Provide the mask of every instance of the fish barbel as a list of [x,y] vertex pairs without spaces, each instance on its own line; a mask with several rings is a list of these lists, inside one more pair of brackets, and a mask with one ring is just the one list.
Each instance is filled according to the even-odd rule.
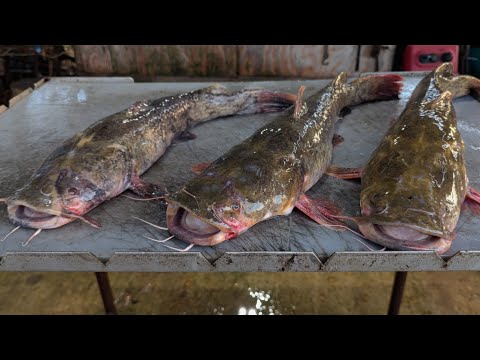
[[202,173],[184,185],[181,190],[166,196],[167,207],[167,226],[171,234],[181,240],[194,244],[208,246],[236,237],[257,223],[279,215],[288,215],[296,207],[320,224],[335,229],[345,228],[344,224],[330,216],[338,211],[325,199],[311,199],[305,194],[325,172],[331,161],[333,142],[340,142],[340,137],[334,137],[333,129],[340,112],[346,107],[370,101],[394,99],[398,97],[402,78],[397,75],[365,76],[347,84],[347,73],[341,73],[323,89],[304,100],[300,91],[295,105],[283,112],[271,122],[257,130],[252,136],[232,148],[211,164],[205,164],[197,167]]
[[291,105],[295,99],[295,95],[259,90],[230,91],[218,84],[210,87],[182,94],[151,100],[137,102],[128,108],[98,121],[83,131],[76,134],[55,149],[21,189],[5,200],[8,207],[8,216],[15,225],[38,229],[48,229],[60,227],[78,218],[96,227],[100,226],[96,221],[88,217],[86,213],[105,201],[110,199],[129,189],[142,197],[162,197],[165,192],[163,187],[143,181],[139,177],[158,160],[174,140],[180,137],[193,137],[186,130],[200,123],[223,116],[280,111]]
[[[426,76],[418,83],[403,111],[391,126],[380,144],[372,154],[361,174],[361,185],[360,204],[362,217],[352,218],[357,223],[362,234],[370,240],[391,249],[404,250],[434,250],[441,254],[449,249],[456,235],[454,230],[457,224],[463,203],[467,203],[478,214],[480,195],[475,189],[469,188],[464,155],[464,143],[457,127],[457,121],[452,99],[471,93],[477,100],[480,93],[480,80],[474,77],[462,75],[454,76],[451,63],[444,63]],[[338,170],[337,177],[342,177],[342,171]]]

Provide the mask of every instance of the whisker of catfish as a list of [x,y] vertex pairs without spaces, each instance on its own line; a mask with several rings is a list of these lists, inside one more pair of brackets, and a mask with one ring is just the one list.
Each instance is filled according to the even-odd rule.
[[18,226],[11,231],[2,239],[0,241],[1,242],[5,241],[7,238],[8,237],[13,233],[21,227],[19,226]]
[[134,216],[131,216],[136,219],[137,219],[154,227],[161,230],[168,230],[168,228],[159,226],[142,219]]

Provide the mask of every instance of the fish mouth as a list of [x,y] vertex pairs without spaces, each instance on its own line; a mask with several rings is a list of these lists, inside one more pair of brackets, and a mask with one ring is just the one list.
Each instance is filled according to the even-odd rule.
[[17,226],[39,229],[50,229],[62,226],[74,220],[74,218],[59,215],[55,210],[41,210],[26,204],[10,204],[7,209],[10,220]]
[[210,246],[215,245],[224,241],[231,237],[231,232],[225,229],[220,228],[220,225],[216,225],[206,220],[200,218],[190,211],[180,206],[173,204],[168,204],[167,211],[167,226],[171,234],[180,240],[193,244],[203,246]]
[[384,225],[369,223],[365,223],[363,224],[359,224],[359,228],[363,235],[372,241],[391,249],[402,250],[429,251],[433,250],[440,254],[445,253],[450,247],[455,236],[453,234],[447,237],[429,234],[407,225],[392,225],[388,224]]

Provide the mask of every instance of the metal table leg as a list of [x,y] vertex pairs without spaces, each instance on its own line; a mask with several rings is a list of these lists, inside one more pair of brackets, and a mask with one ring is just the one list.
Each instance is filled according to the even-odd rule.
[[96,277],[99,288],[104,306],[106,314],[109,315],[118,315],[117,310],[114,303],[114,299],[112,290],[110,284],[108,274],[107,272],[95,272]]
[[388,315],[398,315],[399,313],[401,303],[405,286],[407,276],[407,272],[396,272],[393,286],[391,296],[388,312]]

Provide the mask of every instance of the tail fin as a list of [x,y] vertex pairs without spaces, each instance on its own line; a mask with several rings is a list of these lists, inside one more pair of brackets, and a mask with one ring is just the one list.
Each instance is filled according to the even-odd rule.
[[[283,110],[290,107],[291,105],[295,104],[297,97],[295,94],[282,93],[263,90],[259,90],[257,94],[252,94],[256,99],[255,105],[249,110],[256,113],[271,112],[275,112]],[[238,113],[243,115],[243,112]]]
[[231,96],[241,100],[239,107],[231,112],[240,115],[274,112],[285,110],[295,103],[297,96],[292,94],[263,90],[245,90],[240,93],[238,93]]
[[190,109],[189,113],[190,125],[206,121],[223,116],[240,115],[282,111],[295,103],[296,95],[287,93],[283,93],[256,89],[249,89],[238,91],[230,91],[221,85],[214,85],[197,91],[197,96],[200,96],[200,100]]
[[403,77],[399,75],[391,74],[387,75],[374,75],[361,77],[355,80],[348,85],[350,91],[346,106],[355,105],[366,102],[386,100],[398,99],[403,85]]
[[464,75],[454,76],[452,63],[444,63],[434,70],[434,76],[438,86],[442,92],[447,91],[451,92],[453,98],[464,96],[470,94],[478,101],[480,101],[480,79],[469,75]]
[[276,92],[260,89],[247,89],[234,92],[230,91],[224,86],[220,84],[215,84],[200,91],[206,94],[228,98],[229,102],[232,106],[231,113],[245,114],[249,114],[267,112],[277,112],[289,107],[296,102],[297,96],[293,94],[287,93]]

